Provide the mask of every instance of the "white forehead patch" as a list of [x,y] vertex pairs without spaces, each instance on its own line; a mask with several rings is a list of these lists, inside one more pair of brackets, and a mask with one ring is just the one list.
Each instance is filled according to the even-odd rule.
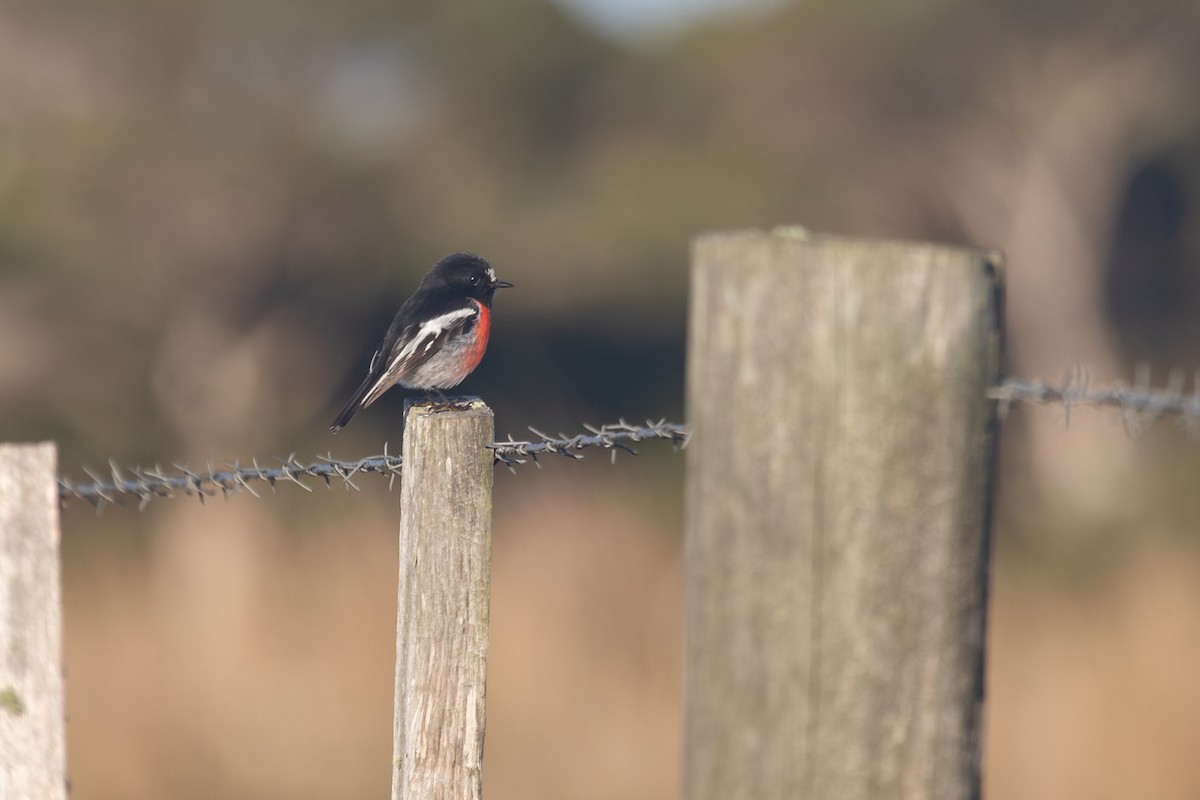
[[496,282],[496,276],[493,268],[489,266],[487,270],[487,274],[490,282]]

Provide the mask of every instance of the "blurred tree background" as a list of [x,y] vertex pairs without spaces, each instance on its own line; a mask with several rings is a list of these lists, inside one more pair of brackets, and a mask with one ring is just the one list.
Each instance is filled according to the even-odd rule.
[[[1131,375],[1133,366],[1199,367],[1200,6],[1187,0],[917,3],[646,3],[534,0],[386,3],[375,0],[106,0],[70,5],[13,0],[0,9],[0,430],[3,441],[56,439],[67,475],[85,465],[219,461],[290,453],[361,456],[399,442],[400,394],[383,399],[334,440],[325,427],[358,379],[394,311],[432,261],[457,248],[481,253],[517,288],[500,296],[489,356],[465,386],[496,409],[498,434],[647,417],[681,419],[688,237],[705,230],[799,223],[820,231],[998,246],[1008,253],[1010,372],[1053,379],[1083,361],[1099,382]],[[148,510],[67,508],[64,523],[70,771],[74,798],[384,797],[389,782],[397,498],[367,479],[362,494],[281,491],[276,499],[154,503]],[[1191,755],[1200,721],[1199,443],[1162,426],[1134,440],[1106,415],[1076,411],[1069,431],[1052,411],[1017,408],[1006,423],[990,667],[986,788],[990,798],[1193,798],[1200,789],[1200,764]],[[603,457],[497,479],[493,645],[485,780],[490,798],[670,798],[678,794],[681,615],[679,544],[682,458],[655,446],[612,469]]]

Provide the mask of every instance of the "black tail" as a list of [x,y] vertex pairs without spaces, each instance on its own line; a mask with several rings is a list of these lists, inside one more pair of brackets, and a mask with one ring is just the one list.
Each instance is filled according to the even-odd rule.
[[349,401],[339,414],[330,427],[331,432],[336,433],[342,429],[359,409],[363,406],[362,401],[375,381],[374,376],[368,376],[358,387]]

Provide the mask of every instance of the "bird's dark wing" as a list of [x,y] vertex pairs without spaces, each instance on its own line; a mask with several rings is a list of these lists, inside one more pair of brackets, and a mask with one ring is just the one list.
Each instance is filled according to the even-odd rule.
[[359,408],[367,407],[398,382],[402,381],[439,351],[447,339],[467,331],[478,322],[479,308],[473,303],[468,306],[448,311],[421,322],[404,324],[404,310],[398,313],[384,340],[371,359],[368,374],[331,426],[333,432],[340,431]]
[[371,404],[385,391],[398,382],[406,380],[416,370],[442,349],[447,339],[466,332],[477,323],[479,315],[478,307],[472,303],[468,306],[452,310],[426,320],[418,325],[409,325],[385,351],[383,347],[373,360],[373,372],[379,373],[376,381],[367,392],[363,401],[363,407]]

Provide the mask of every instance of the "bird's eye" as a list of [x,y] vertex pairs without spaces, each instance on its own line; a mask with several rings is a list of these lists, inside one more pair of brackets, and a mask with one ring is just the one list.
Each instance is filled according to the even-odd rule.
[[477,275],[473,275],[470,277],[470,281],[473,285],[479,283],[480,277]]

